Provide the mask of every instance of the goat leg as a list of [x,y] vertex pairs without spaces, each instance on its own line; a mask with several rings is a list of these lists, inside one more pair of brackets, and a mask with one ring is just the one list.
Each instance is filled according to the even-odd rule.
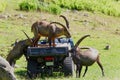
[[104,70],[102,64],[100,62],[99,55],[97,58],[97,63],[101,69],[102,73],[102,76],[104,76]]
[[8,61],[11,66],[14,67],[15,67],[16,61],[17,60],[12,59]]
[[36,38],[35,39],[33,43],[33,46],[37,46],[37,43],[40,38],[40,36],[39,36]]
[[53,47],[57,46],[55,44],[55,38],[52,39],[53,43]]
[[79,78],[81,73],[82,67],[82,66],[78,64],[77,66],[76,73],[76,77]]
[[48,37],[48,41],[50,48],[51,46],[51,39],[52,38]]
[[88,66],[86,66],[85,73],[84,71],[83,77],[85,77],[85,75],[88,69]]

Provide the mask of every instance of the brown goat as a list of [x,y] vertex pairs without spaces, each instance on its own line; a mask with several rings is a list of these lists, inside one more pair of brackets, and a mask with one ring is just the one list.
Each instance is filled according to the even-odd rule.
[[18,61],[19,57],[20,59],[23,54],[24,54],[26,58],[27,59],[25,52],[26,54],[27,52],[27,50],[28,46],[32,46],[33,42],[32,39],[30,39],[24,31],[23,31],[25,35],[26,35],[28,39],[22,40],[15,42],[16,43],[13,48],[9,53],[10,54],[8,54],[6,59],[12,67],[14,67],[16,62],[17,59]]
[[[52,22],[50,23],[46,21],[38,21],[34,23],[33,24],[31,28],[31,30],[34,34],[34,40],[35,38],[33,45],[34,43],[34,47],[36,45],[41,36],[48,37],[49,45],[50,47],[51,45],[51,40],[53,42],[53,46],[55,46],[54,38],[55,39],[57,37],[64,35],[69,38],[71,37],[69,30],[68,31],[69,24],[67,20],[64,16],[59,16],[62,17],[63,17],[66,22],[67,27],[63,25],[64,24],[62,24],[58,22]],[[61,28],[56,26],[55,24],[61,25],[63,27]]]
[[102,65],[100,62],[99,58],[99,54],[97,50],[93,48],[89,47],[87,47],[79,48],[78,46],[84,38],[88,37],[89,36],[91,35],[86,35],[84,36],[78,40],[79,41],[75,44],[74,49],[73,47],[70,51],[72,55],[73,60],[76,65],[76,69],[77,67],[76,72],[76,77],[80,77],[81,71],[82,70],[82,66],[86,66],[85,73],[84,71],[83,77],[84,77],[87,71],[89,65],[90,67],[94,62],[98,62],[97,63],[101,69],[102,70],[102,74],[104,77],[104,73]]

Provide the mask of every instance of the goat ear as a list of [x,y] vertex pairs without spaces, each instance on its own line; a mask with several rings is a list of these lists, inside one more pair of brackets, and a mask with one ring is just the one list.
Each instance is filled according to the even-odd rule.
[[31,43],[33,43],[33,42],[27,34],[22,30],[23,34],[24,33]]
[[83,40],[87,37],[90,37],[90,35],[86,35],[82,37],[76,42],[75,47],[76,49],[82,41]]

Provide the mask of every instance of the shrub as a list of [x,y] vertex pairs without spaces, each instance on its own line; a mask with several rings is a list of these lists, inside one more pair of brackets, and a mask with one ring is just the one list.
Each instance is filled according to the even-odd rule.
[[58,5],[52,4],[51,4],[47,7],[49,7],[48,11],[51,13],[56,14],[60,14],[61,13],[61,9]]
[[37,10],[38,6],[38,1],[36,0],[26,0],[24,1],[19,4],[20,10],[30,11],[33,10]]
[[107,15],[116,16],[120,16],[120,11],[119,9],[120,5],[120,1],[116,0],[70,0],[72,1],[68,0],[47,0],[44,2],[40,2],[40,0],[39,1],[37,0],[28,0],[24,1],[24,2],[20,4],[20,9],[23,10],[29,10],[27,11],[32,10],[37,10],[49,12],[55,14],[60,14],[62,9],[62,8],[66,8],[72,10],[76,10],[80,11],[81,10],[85,10],[93,12],[97,11],[103,13]]
[[41,2],[37,0],[31,0],[33,1],[29,0],[31,1],[27,0],[25,1],[23,1],[23,2],[19,4],[20,10],[31,11],[32,10],[36,10],[48,12],[55,14],[60,14],[61,13],[61,9],[58,5],[51,3],[45,2]]
[[118,0],[70,0],[72,1],[68,0],[52,0],[52,2],[56,4],[57,6],[58,4],[61,8],[65,8],[73,10],[75,9],[76,10],[85,10],[93,12],[98,11],[107,15],[116,16],[120,16],[120,10],[119,9],[120,5],[120,1]]

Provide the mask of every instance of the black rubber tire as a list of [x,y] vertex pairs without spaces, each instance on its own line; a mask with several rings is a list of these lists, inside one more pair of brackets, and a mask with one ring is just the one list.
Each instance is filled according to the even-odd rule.
[[36,73],[36,66],[37,66],[36,62],[32,60],[28,60],[27,67],[27,76],[32,79],[33,78],[37,77],[34,75],[38,75]]
[[63,64],[63,68],[64,76],[73,76],[74,70],[74,65],[73,61],[71,57],[66,57]]

